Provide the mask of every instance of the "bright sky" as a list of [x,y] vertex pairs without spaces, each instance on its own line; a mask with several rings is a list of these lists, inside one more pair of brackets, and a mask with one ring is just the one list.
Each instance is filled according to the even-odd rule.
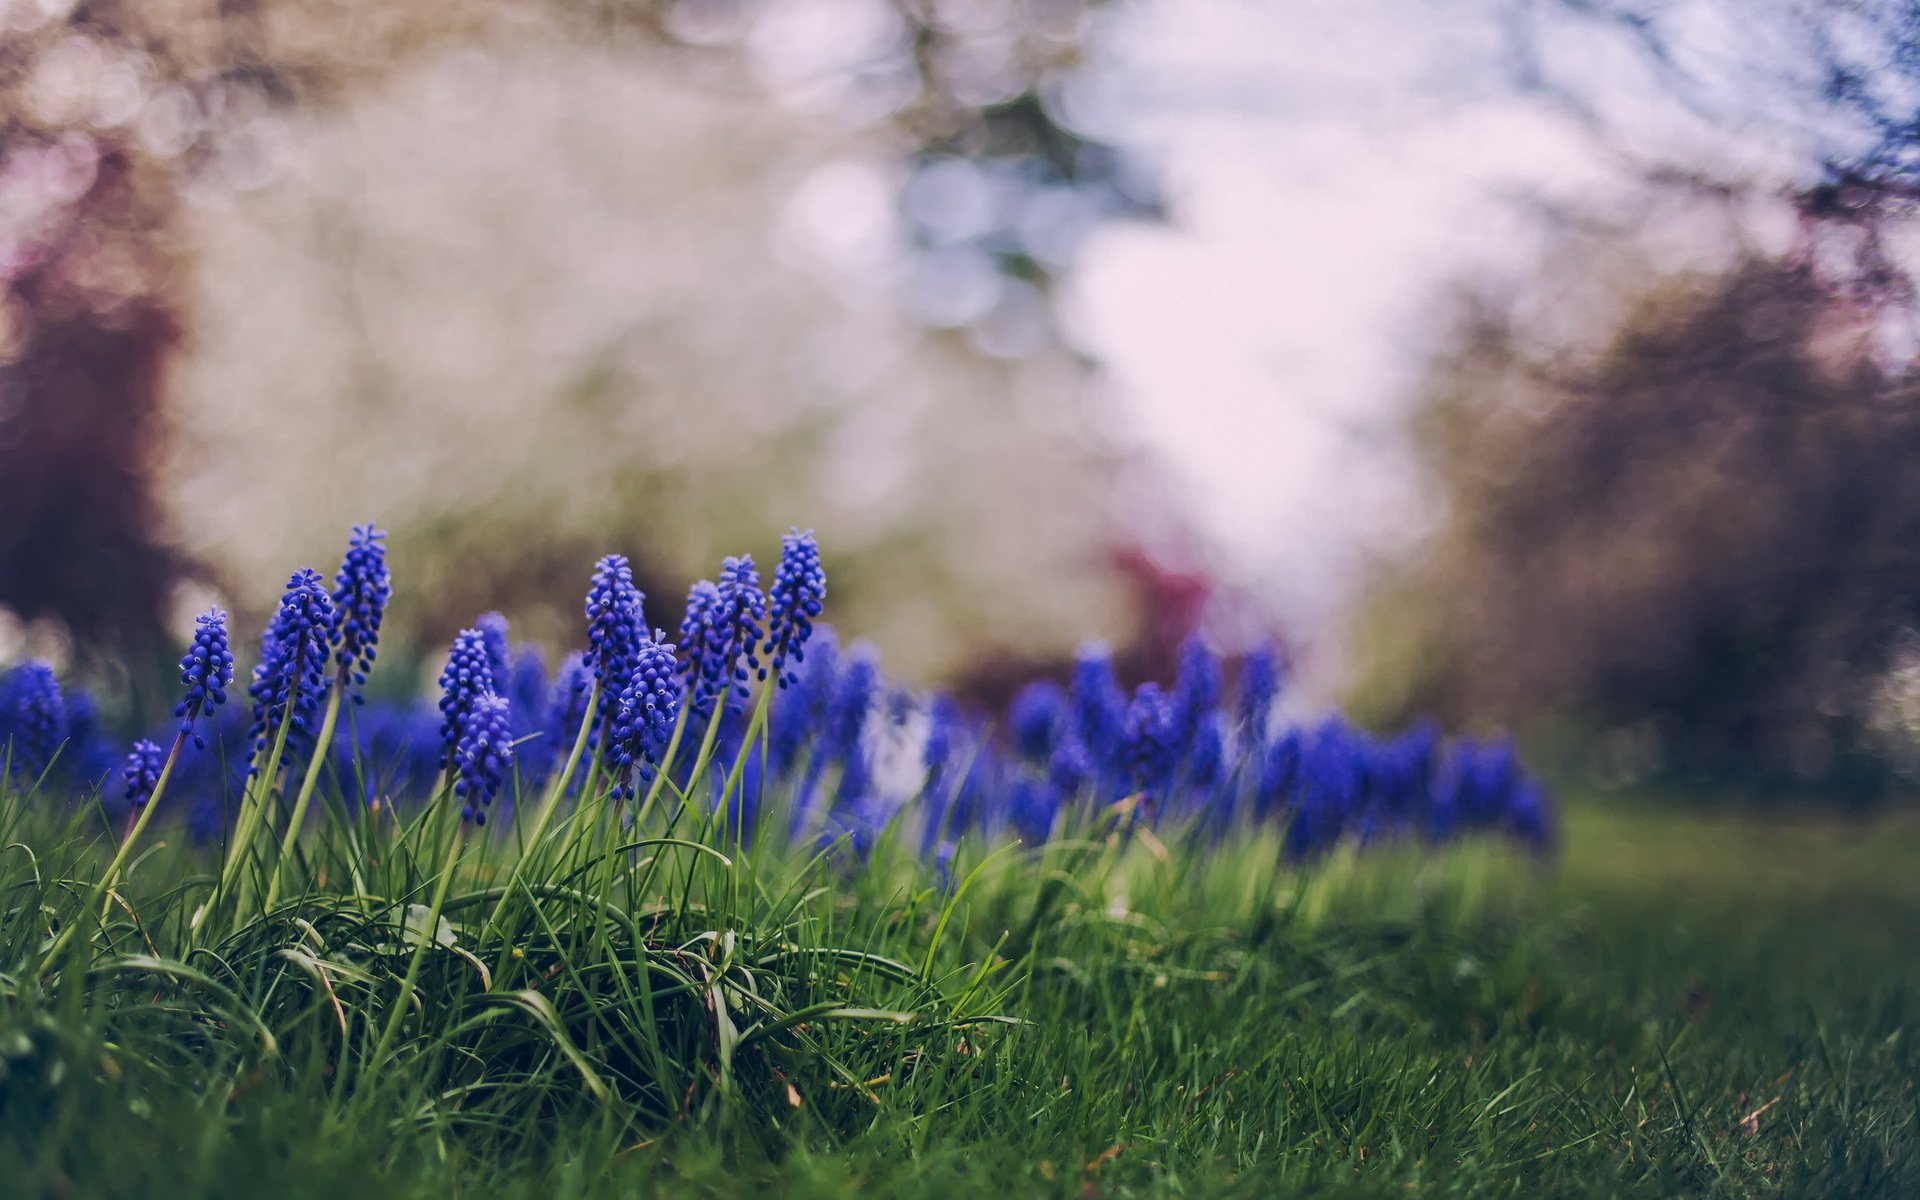
[[[1174,219],[1167,225],[1112,226],[1095,236],[1072,280],[1071,327],[1103,364],[1142,441],[1161,453],[1199,521],[1299,627],[1320,629],[1367,556],[1421,517],[1397,433],[1445,285],[1478,268],[1519,265],[1537,234],[1513,199],[1523,192],[1588,197],[1618,178],[1603,149],[1572,121],[1518,95],[1494,74],[1502,44],[1483,7],[1455,0],[1186,0],[1137,8],[1114,32],[1119,68],[1096,91],[1124,141],[1147,149],[1163,166]],[[1699,137],[1643,89],[1613,87],[1612,108],[1676,148]],[[1577,49],[1610,84],[1635,72],[1619,49],[1599,39]]]

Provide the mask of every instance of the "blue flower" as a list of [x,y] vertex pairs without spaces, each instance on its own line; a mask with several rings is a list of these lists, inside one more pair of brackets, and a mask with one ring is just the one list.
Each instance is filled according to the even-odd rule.
[[64,698],[66,713],[66,746],[60,756],[60,768],[70,781],[78,784],[82,792],[90,792],[105,781],[118,764],[120,758],[104,729],[97,703],[86,689],[76,687],[67,689]]
[[1183,765],[1185,784],[1197,796],[1204,799],[1222,782],[1225,772],[1225,737],[1217,713],[1210,711],[1202,715],[1186,744],[1186,752]]
[[462,816],[477,825],[485,825],[487,809],[505,781],[512,762],[512,736],[508,701],[488,691],[476,696],[461,722],[455,760],[457,772],[453,793],[463,800]]
[[865,796],[871,784],[870,766],[865,745],[866,722],[883,683],[875,651],[865,644],[856,644],[831,699],[818,752],[825,758],[842,765],[842,774],[836,798],[836,807],[848,804]]
[[392,591],[384,544],[386,534],[370,523],[353,527],[348,548],[335,579],[333,596],[334,620],[332,635],[335,662],[350,686],[349,693],[356,703],[363,702],[359,690],[365,683],[376,655],[382,619]]
[[502,689],[502,696],[512,677],[513,669],[509,622],[504,615],[498,612],[489,612],[483,614],[475,620],[473,627],[481,633],[491,675],[498,689]]
[[680,667],[686,679],[686,701],[694,713],[707,715],[719,697],[735,689],[743,698],[747,693],[746,682],[758,665],[757,651],[760,644],[760,621],[766,617],[766,602],[758,587],[758,575],[750,556],[725,558],[719,583],[701,580],[691,590],[679,631],[680,643],[688,655]]
[[954,750],[960,713],[952,698],[944,694],[935,695],[930,706],[927,733],[922,748],[922,763],[928,771],[928,787],[934,786],[946,768]]
[[257,758],[269,748],[284,720],[288,727],[288,747],[303,748],[312,733],[308,723],[327,687],[326,670],[334,621],[334,605],[318,571],[303,569],[292,574],[281,604],[264,635],[261,661],[255,668],[249,694],[253,701],[253,722],[250,732]]
[[1157,792],[1168,783],[1174,770],[1177,754],[1175,716],[1173,705],[1156,683],[1147,682],[1140,685],[1126,711],[1124,725],[1123,759],[1132,785],[1140,791]]
[[165,754],[159,744],[143,739],[135,742],[122,767],[125,784],[125,798],[130,808],[136,811],[144,807],[157,788],[164,765]]
[[536,774],[543,778],[562,766],[571,751],[581,726],[587,716],[587,698],[594,678],[583,653],[573,652],[563,659],[556,672],[545,702],[540,731],[542,769]]
[[767,602],[760,590],[757,570],[750,555],[724,559],[717,588],[720,603],[714,615],[713,633],[721,642],[724,669],[734,682],[738,693],[743,699],[748,693],[746,682],[759,667],[758,651],[762,634],[761,623],[767,617]]
[[1303,740],[1298,730],[1288,729],[1266,746],[1261,758],[1255,798],[1255,816],[1264,821],[1276,812],[1289,813],[1295,806],[1301,781],[1301,770],[1304,748]]
[[1551,853],[1557,841],[1558,831],[1551,800],[1543,789],[1531,779],[1520,776],[1510,793],[1505,822],[1505,830],[1537,855]]
[[1051,835],[1060,808],[1060,794],[1050,783],[1024,776],[1014,780],[1007,797],[1007,820],[1016,837],[1026,844],[1036,846],[1045,843]]
[[438,712],[426,703],[412,700],[402,703],[375,700],[350,715],[349,736],[336,739],[333,749],[334,776],[364,807],[379,802],[386,804],[430,795],[442,766]]
[[769,671],[782,689],[797,682],[797,676],[787,665],[789,657],[796,663],[804,661],[804,647],[813,630],[813,621],[822,614],[825,595],[825,577],[813,532],[794,529],[783,538],[780,562],[768,593],[769,607],[768,630],[764,649],[769,659],[760,676],[765,679]]
[[460,631],[454,638],[447,663],[439,679],[442,694],[438,705],[441,715],[442,769],[457,764],[460,742],[470,723],[470,716],[484,697],[496,695],[496,686],[483,634],[476,627]]
[[1285,837],[1284,850],[1289,858],[1298,861],[1314,857],[1337,845],[1360,818],[1368,786],[1368,748],[1364,736],[1336,718],[1322,724],[1304,746],[1300,766],[1300,786]]
[[1055,791],[1064,799],[1070,799],[1080,794],[1094,781],[1096,767],[1085,746],[1075,738],[1065,737],[1056,743],[1048,764],[1048,778]]
[[1241,663],[1238,684],[1236,718],[1247,737],[1257,742],[1265,740],[1271,719],[1271,712],[1281,684],[1281,668],[1277,654],[1272,647],[1263,645],[1247,653]]
[[0,685],[0,740],[10,744],[0,747],[0,760],[9,760],[15,777],[35,781],[48,770],[67,735],[67,708],[52,667],[42,661],[30,661],[11,671]]
[[1218,705],[1221,688],[1221,670],[1218,658],[1203,638],[1193,635],[1183,641],[1180,651],[1180,662],[1171,701],[1174,726],[1174,739],[1182,754],[1188,754],[1204,720]]
[[[180,679],[185,688],[184,697],[174,711],[174,716],[182,722],[181,733],[191,733],[196,719],[223,704],[233,677],[234,661],[230,649],[225,613],[215,607],[196,618],[196,628],[191,646],[180,661]],[[205,741],[197,734],[193,734],[196,747],[205,748]]]
[[[506,695],[515,712],[517,733],[537,731],[534,723],[543,714],[548,690],[548,675],[544,653],[537,645],[523,644],[515,649],[509,673],[504,680]],[[527,722],[527,728],[520,729],[521,721]]]
[[803,834],[811,820],[815,796],[829,759],[820,733],[825,729],[843,671],[837,638],[831,627],[820,627],[794,687],[777,692],[770,717],[767,743],[771,770],[777,776],[786,776],[805,760],[805,768],[794,787],[791,809],[790,834],[796,838]]
[[944,694],[935,695],[930,707],[927,732],[921,748],[921,761],[926,771],[920,794],[926,813],[922,828],[921,854],[927,854],[944,827],[947,808],[946,778],[962,731],[960,711],[952,699]]
[[724,658],[724,641],[717,634],[721,602],[718,586],[709,580],[699,580],[690,589],[681,623],[678,630],[679,644],[686,656],[679,666],[686,683],[685,700],[694,713],[704,715],[710,712],[713,700],[725,686],[729,671]]
[[676,677],[675,646],[651,639],[643,644],[635,660],[633,673],[621,696],[610,748],[616,768],[637,767],[643,778],[651,777],[651,769],[657,767],[670,740],[677,716],[680,696]]
[[604,744],[618,713],[620,695],[632,675],[634,660],[647,634],[644,612],[644,596],[634,584],[630,564],[623,555],[606,555],[597,562],[585,608],[589,646],[585,659],[600,687],[594,720],[596,745]]
[[1066,696],[1059,685],[1050,680],[1041,680],[1024,685],[1015,695],[1008,707],[1008,724],[1016,752],[1030,763],[1045,763],[1053,752],[1055,742],[1067,723],[1068,709]]
[[1070,694],[1074,734],[1098,762],[1111,762],[1119,752],[1128,703],[1116,680],[1110,651],[1101,643],[1087,643],[1077,653]]

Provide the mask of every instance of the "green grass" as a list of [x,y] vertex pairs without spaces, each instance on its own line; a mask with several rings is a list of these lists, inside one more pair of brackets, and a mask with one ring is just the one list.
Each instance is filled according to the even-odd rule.
[[[387,1197],[1141,1195],[1920,1195],[1920,1111],[1913,1026],[1920,1015],[1920,823],[1905,815],[1858,823],[1688,815],[1588,801],[1567,813],[1563,859],[1548,873],[1491,848],[1342,859],[1304,877],[1272,872],[1272,843],[1252,838],[1211,856],[1141,844],[1001,855],[950,906],[903,860],[855,873],[777,855],[746,873],[690,851],[659,851],[674,887],[621,881],[598,893],[647,918],[623,927],[591,900],[547,897],[513,907],[516,987],[548,996],[553,1019],[487,997],[509,989],[436,943],[389,1052],[376,1053],[413,940],[378,906],[341,904],[317,921],[346,861],[315,847],[286,915],[245,921],[189,966],[229,993],[145,967],[99,973],[142,947],[171,959],[191,940],[192,860],[164,849],[134,873],[142,924],[109,920],[91,973],[40,963],[62,878],[85,878],[89,856],[47,831],[1,856],[0,1194],[56,1197]],[[370,978],[334,977],[339,1009],[284,952],[313,936]],[[737,1023],[794,1021],[724,1060],[712,989],[727,1003],[765,1004]],[[414,897],[432,870],[388,846],[367,894]],[[510,860],[504,854],[466,867],[455,895],[480,895]],[[832,1007],[910,1012],[915,1019],[808,1017]],[[449,913],[460,938],[487,960],[469,908]],[[701,936],[725,927],[742,935],[731,951]]]

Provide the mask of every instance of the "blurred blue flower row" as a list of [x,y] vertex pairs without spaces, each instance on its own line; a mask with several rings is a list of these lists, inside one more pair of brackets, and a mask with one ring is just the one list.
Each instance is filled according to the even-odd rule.
[[249,779],[269,771],[268,791],[314,770],[350,813],[426,803],[447,794],[474,825],[541,788],[631,802],[669,782],[682,794],[704,796],[735,837],[779,835],[861,857],[892,832],[938,869],[965,838],[1043,843],[1069,829],[1127,836],[1144,829],[1208,843],[1250,826],[1278,830],[1286,858],[1302,863],[1343,845],[1497,835],[1544,853],[1555,842],[1554,806],[1506,740],[1449,739],[1424,723],[1392,737],[1373,736],[1337,716],[1302,725],[1279,718],[1286,673],[1276,653],[1261,648],[1229,664],[1199,637],[1182,645],[1176,678],[1125,689],[1104,646],[1083,646],[1067,679],[1030,682],[999,714],[970,711],[950,695],[913,693],[888,682],[870,645],[843,648],[821,618],[827,586],[813,534],[790,531],[766,593],[751,556],[726,559],[717,579],[694,585],[674,644],[649,624],[627,560],[612,554],[597,564],[584,609],[587,647],[550,670],[538,647],[512,644],[507,618],[489,612],[453,639],[436,702],[362,699],[391,585],[380,531],[357,526],[331,591],[316,570],[296,571],[266,632],[247,691],[250,708],[224,705],[234,668],[224,613],[202,615],[180,668],[184,695],[169,729],[120,756],[84,690],[62,686],[46,663],[27,662],[0,674],[0,748],[8,775],[33,795],[94,797],[109,817],[142,807],[158,785],[197,839],[223,835]]

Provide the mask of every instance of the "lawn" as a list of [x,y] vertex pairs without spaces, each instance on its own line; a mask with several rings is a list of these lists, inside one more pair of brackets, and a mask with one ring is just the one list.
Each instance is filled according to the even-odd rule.
[[[8,1196],[91,1197],[675,1196],[1468,1194],[1473,1195],[1920,1195],[1920,1105],[1912,1041],[1920,972],[1920,824],[1907,813],[1857,821],[1664,811],[1649,801],[1571,797],[1563,810],[1562,853],[1547,869],[1499,846],[1339,855],[1303,872],[1275,872],[1273,843],[1249,836],[1205,854],[1138,838],[1117,849],[1062,841],[1044,854],[992,858],[952,905],[899,870],[816,867],[808,937],[900,962],[938,961],[946,1005],[1013,1020],[822,1023],[806,1042],[859,1076],[835,1075],[782,1049],[733,1092],[642,1122],[562,1067],[544,1073],[535,1099],[456,1119],[419,1079],[420,1056],[342,1088],[320,1030],[335,1018],[321,1001],[284,1008],[277,1056],[238,1054],[239,1035],[174,1018],[171,987],[149,980],[132,992],[71,971],[35,988],[17,975],[33,955],[19,901],[54,876],[58,849],[9,847],[5,880],[16,900],[0,940],[9,982],[0,1016],[0,1176]],[[862,969],[826,967],[789,984],[834,992]],[[908,984],[866,984],[882,1006]]]

